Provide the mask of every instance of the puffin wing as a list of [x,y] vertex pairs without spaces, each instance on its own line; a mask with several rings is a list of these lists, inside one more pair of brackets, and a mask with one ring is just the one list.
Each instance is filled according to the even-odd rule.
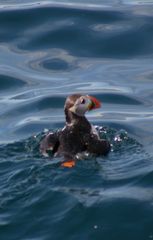
[[50,150],[52,154],[56,153],[58,149],[59,145],[59,133],[57,132],[51,132],[47,134],[40,143],[40,152],[45,156],[49,156],[48,152],[49,154]]
[[99,137],[95,134],[91,133],[93,134],[90,134],[86,135],[84,139],[86,147],[88,152],[93,154],[100,155],[107,155],[109,153],[110,149],[110,144],[107,140],[103,139],[99,139]]

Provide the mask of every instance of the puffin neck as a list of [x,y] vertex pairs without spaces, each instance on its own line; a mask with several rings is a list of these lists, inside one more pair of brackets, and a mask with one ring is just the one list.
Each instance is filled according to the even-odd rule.
[[67,110],[66,112],[65,110],[66,121],[67,125],[88,125],[86,126],[90,125],[90,124],[86,118],[85,116],[79,116],[74,113],[71,112]]

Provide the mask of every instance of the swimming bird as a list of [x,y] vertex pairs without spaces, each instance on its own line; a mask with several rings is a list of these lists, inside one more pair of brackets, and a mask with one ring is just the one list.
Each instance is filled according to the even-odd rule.
[[75,158],[76,154],[86,151],[97,156],[102,155],[107,155],[110,150],[110,143],[106,140],[100,138],[96,130],[90,123],[87,119],[85,115],[86,112],[96,109],[101,107],[101,104],[99,100],[92,96],[86,95],[76,94],[68,96],[65,102],[64,108],[66,123],[63,129],[55,132],[51,132],[45,136],[45,138],[41,141],[40,146],[40,151],[44,154],[46,154],[48,150],[51,150],[54,155],[63,155],[66,162],[63,163],[63,166],[71,167],[75,165]]

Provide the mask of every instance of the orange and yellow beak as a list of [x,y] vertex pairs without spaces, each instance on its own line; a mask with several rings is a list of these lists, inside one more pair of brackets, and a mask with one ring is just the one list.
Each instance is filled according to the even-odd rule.
[[89,111],[95,109],[102,107],[101,106],[101,102],[96,98],[92,96],[87,96],[87,97],[90,101],[89,106],[88,104],[88,109]]

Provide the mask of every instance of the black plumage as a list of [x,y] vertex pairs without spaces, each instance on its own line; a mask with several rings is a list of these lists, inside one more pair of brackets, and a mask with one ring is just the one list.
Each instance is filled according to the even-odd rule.
[[100,102],[96,98],[88,96],[84,96],[80,94],[76,94],[69,96],[66,100],[64,108],[65,115],[66,119],[66,123],[65,127],[61,130],[54,133],[49,133],[42,141],[40,145],[40,149],[42,153],[46,153],[48,149],[51,149],[53,154],[63,155],[66,160],[74,158],[76,154],[85,151],[97,155],[107,155],[110,150],[110,145],[108,141],[99,138],[98,133],[94,132],[92,126],[89,122],[85,116],[85,112],[96,108],[100,107]]

